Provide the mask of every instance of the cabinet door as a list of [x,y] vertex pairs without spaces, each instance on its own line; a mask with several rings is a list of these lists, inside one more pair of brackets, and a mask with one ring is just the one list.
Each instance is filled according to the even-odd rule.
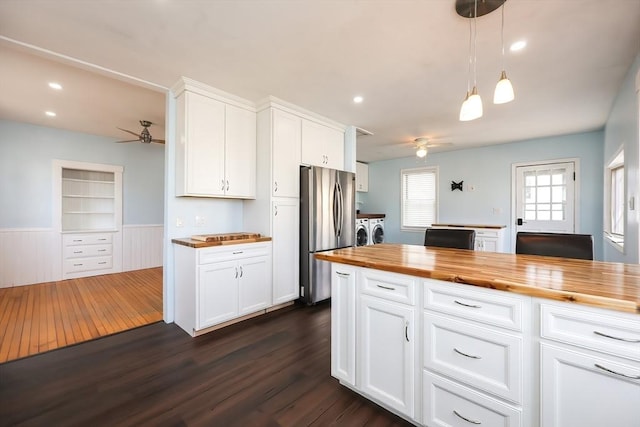
[[225,129],[225,105],[221,102],[193,93],[185,93],[187,102],[185,116],[186,125],[185,134],[185,161],[187,188],[186,193],[192,195],[214,195],[218,196],[224,194],[224,163]]
[[273,109],[273,126],[272,173],[273,177],[272,190],[273,197],[299,197],[301,133],[301,118],[291,114],[275,109]]
[[483,238],[481,239],[482,245],[482,251],[491,252],[497,252],[498,248],[498,243],[497,239],[487,238]]
[[327,166],[326,147],[326,127],[318,123],[303,119],[302,124],[301,160],[303,164],[325,167]]
[[324,134],[326,162],[325,166],[333,169],[344,170],[344,132],[333,128],[325,127]]
[[234,106],[226,105],[225,134],[226,134],[225,149],[225,192],[227,197],[255,198],[256,192],[256,113]]
[[197,329],[202,329],[231,319],[238,316],[238,281],[239,271],[236,261],[226,261],[200,266],[198,270],[198,293],[197,297],[198,303],[198,322]]
[[356,162],[356,190],[359,192],[368,192],[368,165],[364,163]]
[[414,362],[415,346],[414,341],[416,325],[415,318],[415,309],[409,306],[365,295],[360,296],[358,362],[360,389],[365,393],[403,414],[413,418],[414,414]]
[[285,199],[273,201],[273,209],[272,213],[273,227],[272,243],[273,247],[273,305],[279,304],[291,301],[299,298],[300,289],[299,282],[299,199]]
[[271,273],[270,258],[266,256],[260,256],[246,259],[239,261],[239,314],[240,316],[258,311],[271,305]]
[[541,349],[541,425],[548,427],[598,427],[605,426],[628,427],[637,427],[640,419],[640,367],[637,363],[624,363],[605,357],[591,355],[542,343]]
[[333,263],[332,267],[331,314],[331,374],[336,378],[350,385],[355,386],[355,333],[356,321],[355,316],[356,308],[355,304],[356,284],[356,270],[347,266]]

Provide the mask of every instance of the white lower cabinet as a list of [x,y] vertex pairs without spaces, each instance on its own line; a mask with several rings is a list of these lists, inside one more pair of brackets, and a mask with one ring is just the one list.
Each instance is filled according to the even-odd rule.
[[299,260],[300,252],[299,235],[299,199],[287,198],[280,198],[273,201],[272,206],[273,272],[273,305],[286,303],[298,299],[300,295]]
[[175,323],[193,336],[205,329],[270,307],[272,287],[271,278],[271,242],[230,245],[197,249],[178,244],[174,245],[175,265]]
[[402,414],[412,418],[414,414],[414,391],[415,386],[414,363],[415,352],[414,333],[416,324],[415,317],[415,308],[395,302],[362,294],[360,298],[359,346],[358,361],[360,383],[359,387],[363,392],[382,403],[387,405]]
[[331,312],[331,372],[332,376],[351,386],[356,386],[356,374],[355,370],[356,364],[355,356],[356,322],[356,309],[355,305],[356,291],[356,269],[351,267],[333,263],[332,267]]
[[473,425],[495,427],[517,427],[522,426],[522,416],[520,410],[497,400],[428,371],[423,370],[423,394],[424,424],[431,427],[464,427]]
[[637,315],[566,304],[542,301],[540,305],[541,331],[540,357],[541,361],[541,424],[546,427],[597,427],[601,426],[636,427],[640,425],[640,320]]

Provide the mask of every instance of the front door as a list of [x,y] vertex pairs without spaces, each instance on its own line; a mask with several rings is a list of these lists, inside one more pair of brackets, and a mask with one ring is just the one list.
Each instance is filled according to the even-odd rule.
[[561,163],[554,163],[523,165],[515,166],[515,197],[516,231],[556,232],[575,233],[575,162],[563,162]]

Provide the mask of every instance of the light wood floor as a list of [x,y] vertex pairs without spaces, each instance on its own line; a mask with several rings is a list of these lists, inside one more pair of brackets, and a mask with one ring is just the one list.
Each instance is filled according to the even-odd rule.
[[0,363],[40,353],[153,323],[162,320],[162,267],[150,269],[9,288],[0,289]]

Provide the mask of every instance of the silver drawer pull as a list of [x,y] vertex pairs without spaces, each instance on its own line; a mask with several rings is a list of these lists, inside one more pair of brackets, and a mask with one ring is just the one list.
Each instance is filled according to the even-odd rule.
[[482,357],[480,356],[470,355],[460,351],[458,349],[454,348],[453,350],[457,353],[463,356],[474,359],[482,359]]
[[100,262],[97,264],[102,265],[103,265],[107,264],[106,260],[105,262]]
[[613,336],[597,331],[593,331],[594,334],[604,337],[608,338],[625,342],[634,343],[640,343],[640,339],[633,339],[617,337]]
[[465,417],[460,414],[455,410],[453,410],[453,413],[461,419],[472,424],[478,425],[483,424],[479,421],[477,421],[469,419]]
[[409,322],[407,321],[405,321],[405,337],[407,342],[409,342],[410,341],[408,335],[408,330]]
[[396,289],[392,287],[389,287],[377,284],[379,285],[376,286],[383,289],[395,291]]
[[99,252],[106,252],[106,249],[101,249],[99,250],[97,251]]
[[243,268],[244,267],[240,266],[240,276],[238,277],[243,277]]
[[105,241],[108,239],[104,238],[100,238],[96,240],[100,241]]
[[82,251],[75,251],[72,253],[76,254],[80,254],[84,252]]
[[481,306],[477,305],[473,305],[460,302],[461,301],[454,300],[454,304],[455,303],[462,306],[473,308],[482,308]]
[[79,263],[81,264],[73,264],[73,266],[78,267],[79,266],[83,266],[83,264]]
[[620,376],[627,378],[636,380],[640,379],[640,375],[628,375],[611,370],[596,363],[597,364],[594,364],[595,367],[607,372]]
[[241,254],[244,252],[242,251],[235,251],[231,254],[235,254],[233,255],[237,254]]
[[337,270],[336,274],[342,277],[350,277],[350,274],[349,273],[345,273],[339,272]]
[[71,241],[76,242],[81,242],[84,240],[80,239],[74,239]]

